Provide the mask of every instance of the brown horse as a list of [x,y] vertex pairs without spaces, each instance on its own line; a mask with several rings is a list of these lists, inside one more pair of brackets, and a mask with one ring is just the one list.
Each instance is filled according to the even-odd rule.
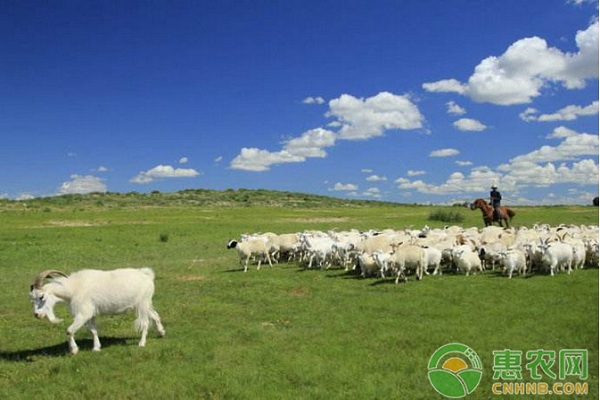
[[507,228],[509,226],[509,221],[517,214],[512,210],[503,206],[498,207],[498,214],[500,215],[495,215],[493,207],[487,203],[484,199],[478,197],[470,206],[471,210],[479,209],[482,211],[482,215],[485,226],[491,226],[494,222],[498,222],[500,226],[503,226],[502,222],[503,220]]

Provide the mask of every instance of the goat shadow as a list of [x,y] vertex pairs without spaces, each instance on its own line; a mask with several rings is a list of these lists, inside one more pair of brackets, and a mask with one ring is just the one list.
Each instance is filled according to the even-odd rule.
[[[58,344],[35,349],[18,350],[10,352],[0,351],[0,359],[7,361],[18,362],[34,362],[36,357],[61,357],[70,355],[68,343],[65,340],[65,342]],[[102,350],[115,345],[127,345],[128,340],[135,339],[128,337],[124,338],[108,337],[100,337],[101,345],[102,343]],[[93,347],[93,339],[78,339],[77,342],[80,351],[91,351]]]

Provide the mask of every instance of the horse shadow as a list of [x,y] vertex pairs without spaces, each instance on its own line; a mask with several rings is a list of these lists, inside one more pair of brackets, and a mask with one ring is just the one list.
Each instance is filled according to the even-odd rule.
[[[62,357],[70,355],[68,343],[66,341],[59,344],[38,348],[13,351],[0,351],[0,359],[3,360],[13,362],[34,362],[36,357]],[[108,337],[101,337],[102,349],[117,345],[122,346],[127,344],[128,340],[133,339],[129,337],[124,338]],[[78,339],[77,342],[80,351],[92,350],[93,346],[93,339]]]

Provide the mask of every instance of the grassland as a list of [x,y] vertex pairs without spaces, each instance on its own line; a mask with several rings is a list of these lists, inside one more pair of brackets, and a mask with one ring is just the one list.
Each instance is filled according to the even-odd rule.
[[[218,192],[192,191],[175,194],[103,194],[0,203],[0,266],[4,288],[0,293],[0,398],[80,399],[192,398],[197,399],[439,399],[427,380],[427,361],[439,346],[454,341],[465,343],[477,351],[484,365],[484,378],[471,398],[491,398],[493,350],[555,350],[581,348],[589,350],[589,394],[584,398],[598,398],[598,268],[592,268],[552,277],[540,275],[509,280],[490,273],[474,276],[443,275],[397,286],[377,279],[360,279],[341,270],[303,270],[293,263],[241,273],[235,252],[226,250],[227,241],[245,232],[293,232],[309,229],[374,229],[432,226],[442,226],[444,222],[427,220],[436,207],[346,201],[286,193],[243,191]],[[65,321],[58,325],[33,319],[27,294],[33,275],[50,266],[68,272],[83,268],[114,268],[151,266],[157,274],[155,302],[168,334],[162,340],[152,331],[146,348],[138,348],[131,315],[101,317],[98,322],[103,349],[100,353],[91,352],[91,335],[82,329],[77,336],[81,351],[77,356],[69,356],[64,333],[69,316],[64,307],[56,310]],[[598,224],[598,209],[591,207],[518,207],[515,226],[537,223]],[[463,226],[481,226],[480,212],[452,207],[464,216]],[[518,395],[513,398],[543,398],[539,396]]]

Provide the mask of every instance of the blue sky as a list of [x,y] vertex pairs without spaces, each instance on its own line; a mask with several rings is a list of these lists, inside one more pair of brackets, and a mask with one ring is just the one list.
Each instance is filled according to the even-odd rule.
[[174,191],[191,188],[259,188],[408,203],[449,203],[486,197],[493,182],[499,186],[507,204],[589,204],[598,191],[598,2],[585,0],[471,1],[464,0],[348,1],[155,1],[149,2],[7,1],[0,4],[0,123],[0,198],[20,199],[69,193]]

